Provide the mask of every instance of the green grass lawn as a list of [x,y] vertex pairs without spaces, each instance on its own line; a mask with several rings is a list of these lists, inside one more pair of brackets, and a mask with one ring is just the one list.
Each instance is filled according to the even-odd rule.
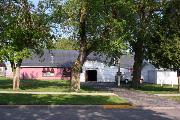
[[[20,89],[17,91],[25,91],[42,92],[68,92],[72,91],[70,89],[70,81],[68,80],[21,80],[20,83]],[[12,91],[12,79],[4,78],[5,77],[0,77],[0,91]],[[82,86],[80,91],[78,92],[95,92],[98,90],[88,87],[86,87]]]
[[[108,104],[112,105],[123,104],[128,104],[128,102],[127,101],[116,96],[103,96],[77,95],[47,95],[29,94],[0,94],[0,104],[3,105],[101,105]],[[17,91],[24,91],[43,92],[70,92],[70,81],[64,80],[44,80],[46,81],[38,80],[21,80],[20,87],[21,88]],[[12,91],[12,79],[2,78],[1,76],[0,81],[0,91]],[[82,85],[80,92],[97,92],[97,90],[89,87],[83,87]]]
[[171,85],[163,85],[163,86],[155,84],[146,84],[145,82],[145,84],[140,87],[141,88],[139,88],[135,90],[146,92],[144,93],[155,94],[177,94],[178,92],[178,87],[176,84],[173,88]]
[[123,105],[129,104],[127,101],[116,96],[100,96],[78,95],[39,95],[21,94],[0,94],[0,104],[3,105]]
[[180,96],[170,96],[172,97],[167,97],[174,100],[180,102]]

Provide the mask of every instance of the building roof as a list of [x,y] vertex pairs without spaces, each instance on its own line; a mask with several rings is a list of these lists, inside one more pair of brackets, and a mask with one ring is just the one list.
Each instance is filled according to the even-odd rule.
[[134,56],[132,55],[122,55],[120,59],[120,64],[121,68],[132,68],[134,63]]
[[[21,65],[22,67],[25,66],[36,66],[38,67],[43,66],[48,67],[46,66],[55,67],[71,67],[75,60],[77,59],[79,52],[75,50],[45,50],[43,54],[44,55],[31,55],[33,56],[29,58],[24,60],[23,61]],[[104,55],[100,55],[99,53],[99,55],[94,53],[90,53],[92,54],[88,55],[87,60],[105,62],[106,60],[106,56]]]
[[[79,52],[75,50],[45,50],[43,55],[31,55],[33,56],[29,58],[22,61],[21,67],[29,67],[27,66],[36,67],[71,67],[75,60],[77,59]],[[103,62],[107,62],[109,61],[105,54],[90,53],[92,54],[89,54],[86,60],[93,61]],[[127,55],[123,55],[121,58],[121,67],[126,67],[124,68],[131,67],[132,67],[134,60],[133,62],[132,57]]]

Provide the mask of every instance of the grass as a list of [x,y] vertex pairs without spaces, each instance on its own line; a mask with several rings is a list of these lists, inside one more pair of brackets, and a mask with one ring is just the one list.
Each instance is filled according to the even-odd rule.
[[127,101],[116,96],[99,96],[77,95],[39,95],[21,94],[0,94],[0,104],[3,105],[124,105],[129,104]]
[[[49,95],[29,94],[9,94],[5,93],[7,94],[0,94],[0,104],[3,105],[112,105],[129,104],[127,101],[117,96],[103,96],[77,95]],[[38,80],[21,80],[20,87],[19,91],[46,92],[70,92],[70,81],[64,80],[44,80],[46,81]],[[12,79],[5,78],[1,77],[0,80],[0,91],[12,91]],[[82,86],[80,92],[97,92],[97,90],[89,87],[86,87]]]
[[155,84],[148,84],[146,83],[142,85],[142,86],[135,90],[146,92],[144,93],[155,94],[177,94],[178,92],[178,86],[176,85],[175,84],[173,88],[171,85],[163,85],[163,86]]
[[[36,92],[68,92],[72,91],[70,89],[70,81],[68,80],[21,80],[20,83],[20,89],[17,91],[21,91]],[[4,78],[5,77],[0,77],[0,90],[3,91],[12,91],[12,79]],[[78,92],[97,92],[97,90],[93,88],[87,87],[82,86],[80,91]]]
[[180,96],[169,96],[171,97],[167,97],[174,100],[180,102]]

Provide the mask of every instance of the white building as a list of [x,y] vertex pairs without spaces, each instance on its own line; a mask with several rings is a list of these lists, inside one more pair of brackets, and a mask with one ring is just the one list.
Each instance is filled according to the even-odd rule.
[[[106,82],[115,82],[115,77],[118,70],[118,67],[116,66],[109,66],[100,60],[102,60],[102,58],[95,61],[87,60],[84,64],[82,68],[82,73],[80,75],[80,81],[83,82],[89,81]],[[131,55],[123,55],[121,58],[121,67],[120,72],[121,70],[122,74],[129,73],[132,68],[133,64],[133,56]]]
[[151,64],[146,61],[144,61],[144,62],[141,73],[143,77],[144,81],[144,82],[158,84],[168,84],[177,85],[178,83],[177,71],[166,70],[162,69],[158,69],[156,68]]
[[[95,61],[87,60],[84,64],[82,70],[82,72],[80,76],[80,81],[83,82],[89,81],[104,82],[115,82],[115,77],[118,70],[118,67],[116,66],[109,66],[100,61]],[[141,73],[142,79],[143,77],[143,82],[158,84],[168,84],[177,85],[178,83],[177,72],[168,70],[160,69],[155,68],[152,64],[146,61],[144,61]],[[125,74],[132,75],[128,73],[133,71],[130,70],[132,70],[134,61],[132,55],[123,55],[121,58],[121,69],[122,74]]]
[[6,65],[4,63],[0,63],[0,76],[5,76],[6,75],[5,70],[6,72]]

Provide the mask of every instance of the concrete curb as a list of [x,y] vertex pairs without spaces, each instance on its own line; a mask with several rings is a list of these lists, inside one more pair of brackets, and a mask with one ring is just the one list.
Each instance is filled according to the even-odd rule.
[[45,94],[52,95],[86,95],[97,96],[95,95],[104,96],[119,96],[117,94],[113,93],[107,93],[109,92],[105,93],[100,93],[96,92],[90,93],[84,93],[70,92],[28,92],[14,91],[0,91],[0,93],[5,94],[41,94],[45,95],[43,94],[47,95]]
[[136,108],[147,109],[155,109],[159,110],[157,109],[166,110],[179,109],[180,109],[180,106],[176,106],[172,107],[172,106],[167,107],[169,106],[163,107],[159,106],[159,107],[150,106],[148,107],[138,107]]
[[50,109],[57,108],[61,109],[66,108],[71,109],[75,108],[88,109],[94,108],[99,109],[144,109],[159,110],[157,109],[161,110],[165,110],[180,109],[180,106],[174,107],[168,106],[170,107],[164,107],[158,106],[160,107],[149,106],[145,107],[141,106],[135,106],[126,104],[128,105],[123,104],[125,105],[0,105],[0,109],[4,108],[7,109],[30,109],[34,108],[45,109]]
[[39,108],[42,109],[40,108],[44,109],[59,108],[71,108],[69,109],[74,108],[100,108],[103,106],[101,105],[0,105],[0,108],[15,109],[17,108],[22,109],[26,109],[26,108],[30,109],[36,107],[34,108]]
[[130,105],[129,105],[103,105],[102,107],[105,109],[133,109],[137,107]]
[[26,109],[37,108],[44,109],[59,108],[59,109],[63,108],[61,109],[66,108],[71,109],[76,108],[89,109],[93,108],[100,109],[131,109],[135,107],[127,104],[128,105],[123,104],[125,105],[0,105],[0,108],[11,109]]

